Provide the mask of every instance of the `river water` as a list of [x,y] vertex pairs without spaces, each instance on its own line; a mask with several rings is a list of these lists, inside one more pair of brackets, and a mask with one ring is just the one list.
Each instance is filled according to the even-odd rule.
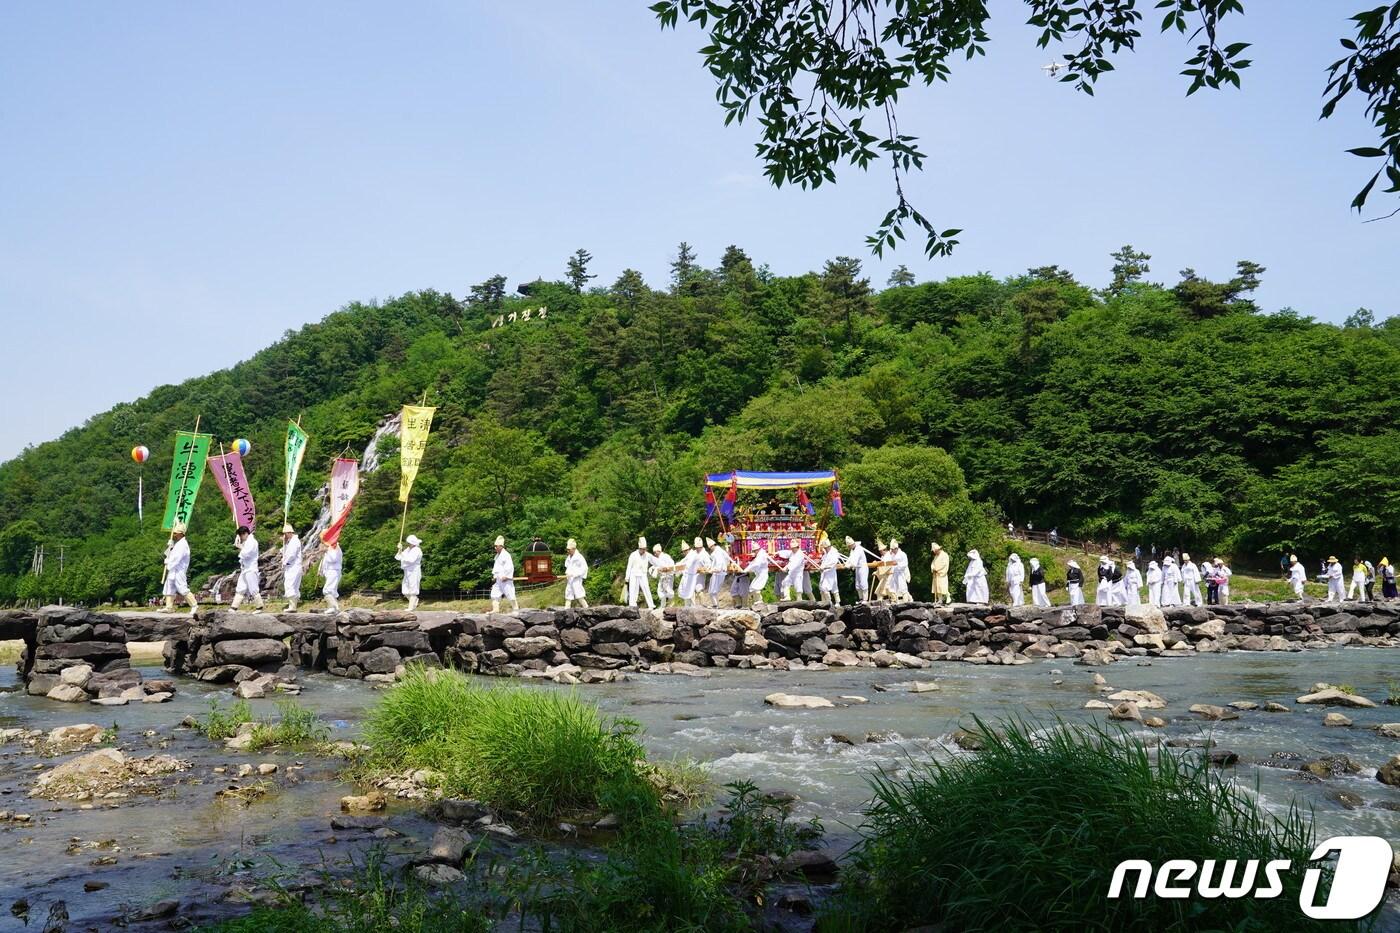
[[[943,664],[921,671],[855,669],[788,673],[725,670],[706,677],[633,675],[623,683],[580,689],[608,713],[638,720],[653,758],[688,757],[706,764],[717,784],[743,779],[799,795],[798,816],[819,816],[836,846],[850,840],[868,794],[868,777],[878,769],[903,770],[928,757],[964,754],[951,743],[951,733],[977,716],[993,720],[1014,715],[1052,721],[1103,721],[1105,712],[1084,710],[1084,702],[1101,696],[1091,679],[1099,671],[1114,688],[1151,690],[1167,700],[1167,728],[1139,730],[1152,739],[1208,737],[1241,757],[1232,774],[1281,815],[1293,801],[1314,810],[1319,836],[1375,833],[1400,844],[1400,791],[1377,782],[1374,769],[1400,750],[1400,740],[1381,738],[1367,726],[1400,719],[1400,708],[1346,709],[1352,728],[1323,727],[1324,709],[1294,703],[1317,681],[1349,684],[1378,703],[1387,696],[1395,655],[1381,649],[1339,648],[1298,653],[1240,652],[1180,659],[1120,662],[1104,668],[1085,668],[1057,659],[1014,667]],[[284,753],[230,754],[176,725],[187,715],[206,712],[211,698],[230,701],[227,689],[183,681],[173,702],[110,708],[70,706],[23,694],[9,669],[0,676],[0,727],[50,728],[82,721],[118,727],[118,743],[129,755],[162,751],[194,762],[180,785],[162,797],[89,810],[27,798],[36,758],[13,743],[0,747],[0,808],[32,814],[29,824],[0,823],[0,908],[22,897],[30,903],[30,927],[1,908],[0,931],[41,927],[47,904],[62,898],[71,916],[100,925],[123,909],[179,897],[191,916],[252,877],[268,857],[292,863],[341,858],[367,840],[328,828],[346,786],[331,780],[336,764]],[[332,724],[336,738],[352,739],[377,691],[363,682],[306,674],[301,702]],[[276,762],[275,793],[245,808],[216,800],[213,793],[229,781],[212,768],[245,762]],[[1364,766],[1360,774],[1319,781],[1268,763],[1277,752],[1302,755],[1347,754]],[[1293,713],[1241,712],[1238,720],[1208,724],[1186,710],[1193,703],[1227,704],[1239,700],[1287,703]],[[765,706],[762,697],[774,692],[867,699],[832,709],[786,710]],[[424,843],[432,828],[404,807],[392,823],[410,837],[398,843],[405,852]],[[897,685],[932,679],[941,689],[917,694]],[[1339,790],[1358,795],[1365,804],[1350,811],[1335,798]],[[261,717],[276,716],[272,701],[252,701]],[[87,893],[82,884],[96,878],[110,886]],[[105,854],[113,864],[93,866]],[[112,839],[117,848],[92,846]],[[831,739],[843,733],[854,745]]]

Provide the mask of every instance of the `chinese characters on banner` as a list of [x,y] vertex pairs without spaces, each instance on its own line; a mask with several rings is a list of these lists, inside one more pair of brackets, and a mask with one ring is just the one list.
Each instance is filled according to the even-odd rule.
[[165,513],[162,525],[163,530],[172,530],[176,524],[188,524],[192,513],[198,489],[202,480],[203,470],[212,436],[187,432],[177,432],[174,457]]
[[255,507],[240,456],[235,449],[228,452],[208,458],[208,463],[218,486],[232,513],[235,525],[253,529],[256,515]]
[[285,468],[284,521],[290,522],[290,505],[293,491],[308,441],[308,436],[294,422],[288,421],[285,445]]
[[499,315],[492,320],[491,327],[496,328],[501,327],[508,323],[513,323],[517,321],[531,321],[532,315],[539,320],[543,320],[547,317],[548,309],[546,305],[536,309],[526,309],[520,312],[514,312]]
[[342,530],[348,518],[358,491],[359,481],[359,461],[349,458],[337,458],[334,463],[329,486],[329,494],[330,524],[320,537],[328,546],[337,544]]
[[399,502],[408,503],[410,491],[422,461],[435,409],[431,407],[405,405],[402,410],[400,433],[401,478]]

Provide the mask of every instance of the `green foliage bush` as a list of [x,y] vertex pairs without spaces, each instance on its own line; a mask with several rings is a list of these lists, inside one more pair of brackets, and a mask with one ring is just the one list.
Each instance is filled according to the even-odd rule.
[[1270,815],[1253,797],[1213,771],[1201,756],[1185,757],[1166,749],[1151,750],[1124,730],[1062,725],[1047,728],[1014,720],[995,729],[978,722],[981,751],[943,763],[936,761],[904,777],[878,776],[850,873],[843,880],[841,894],[818,925],[820,931],[893,931],[926,926],[964,930],[1082,930],[1312,929],[1296,906],[1302,872],[1284,873],[1285,892],[1277,899],[1106,899],[1114,869],[1122,859],[1144,859],[1156,866],[1169,859],[1290,859],[1295,866],[1306,863],[1313,844],[1312,821],[1294,808],[1282,820]]

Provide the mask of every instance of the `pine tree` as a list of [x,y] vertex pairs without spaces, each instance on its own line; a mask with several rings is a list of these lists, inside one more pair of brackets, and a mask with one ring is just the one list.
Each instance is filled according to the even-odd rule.
[[588,273],[588,265],[593,257],[586,249],[580,248],[567,260],[567,278],[576,293],[581,293],[589,280],[596,278],[597,275]]
[[892,287],[906,287],[914,285],[916,281],[914,274],[910,271],[906,265],[900,263],[891,273],[886,283]]

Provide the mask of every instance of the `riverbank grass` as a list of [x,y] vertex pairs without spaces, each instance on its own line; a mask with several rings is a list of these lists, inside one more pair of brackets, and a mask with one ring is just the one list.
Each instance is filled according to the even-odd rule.
[[1170,859],[1290,859],[1295,867],[1307,864],[1313,841],[1312,820],[1294,808],[1282,820],[1264,812],[1255,799],[1212,770],[1204,758],[1151,749],[1132,735],[1118,729],[1059,725],[1047,729],[1015,720],[994,729],[977,723],[982,749],[975,755],[923,765],[905,777],[877,776],[850,872],[843,880],[842,892],[817,925],[822,933],[898,930],[914,927],[999,930],[1142,929],[1177,931],[1204,929],[1308,929],[1308,922],[1297,907],[1302,871],[1284,873],[1285,893],[1274,899],[1107,899],[1114,868],[1125,859],[1145,859],[1156,867]]
[[511,686],[480,687],[458,672],[412,666],[371,713],[363,735],[371,750],[363,766],[373,773],[426,768],[438,774],[439,788],[445,795],[477,798],[497,809],[516,811],[535,821],[604,809],[609,796],[626,785],[647,784],[644,750],[637,739],[638,725],[630,720],[604,718],[595,707],[570,694],[547,689]]

